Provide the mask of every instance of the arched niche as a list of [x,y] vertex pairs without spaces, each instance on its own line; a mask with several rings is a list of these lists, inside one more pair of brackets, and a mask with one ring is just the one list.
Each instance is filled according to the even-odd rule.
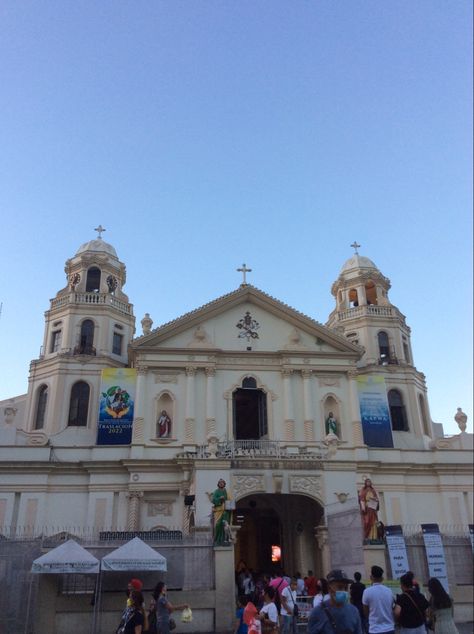
[[341,406],[340,401],[335,394],[331,393],[325,395],[322,400],[323,420],[323,438],[329,433],[335,433],[332,429],[333,421],[335,420],[336,431],[335,432],[339,439],[342,439],[341,414]]
[[175,399],[173,394],[167,390],[163,390],[156,398],[156,402],[155,413],[156,411],[155,435],[156,439],[165,441],[174,437],[175,411]]

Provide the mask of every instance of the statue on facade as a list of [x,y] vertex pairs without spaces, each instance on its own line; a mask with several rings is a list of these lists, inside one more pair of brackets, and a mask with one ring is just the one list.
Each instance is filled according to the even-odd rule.
[[378,520],[379,500],[377,493],[371,482],[370,478],[365,478],[364,485],[360,490],[358,496],[364,532],[364,540],[369,541],[377,541],[379,540],[377,528]]
[[231,521],[231,511],[226,508],[230,497],[226,489],[226,482],[222,479],[220,479],[217,484],[217,488],[211,496],[211,502],[213,506],[213,515],[214,543],[217,545],[221,545],[229,543],[229,529]]
[[157,421],[157,438],[167,438],[171,436],[171,419],[168,415],[166,410],[162,410],[160,415]]
[[467,421],[467,415],[463,412],[461,407],[457,407],[457,412],[454,418],[461,432],[465,432],[466,431]]
[[325,423],[326,429],[326,434],[333,434],[337,436],[338,436],[337,424],[337,420],[334,416],[333,412],[331,411],[330,411],[327,418]]

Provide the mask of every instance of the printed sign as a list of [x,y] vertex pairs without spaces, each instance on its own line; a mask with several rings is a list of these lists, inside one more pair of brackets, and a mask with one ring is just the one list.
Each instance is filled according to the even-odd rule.
[[126,445],[131,443],[134,412],[134,404],[136,384],[136,370],[125,368],[115,368],[102,370],[100,397],[99,396],[99,410],[97,444],[102,445]]
[[421,525],[428,564],[429,573],[430,577],[437,577],[445,589],[449,594],[449,589],[445,556],[440,532],[437,524],[423,524]]
[[385,526],[385,534],[387,546],[389,553],[393,579],[400,579],[409,569],[406,547],[402,527],[399,525]]
[[393,447],[393,441],[389,408],[388,405],[385,381],[384,376],[374,375],[363,375],[357,377],[358,390],[361,419],[365,444],[372,447]]

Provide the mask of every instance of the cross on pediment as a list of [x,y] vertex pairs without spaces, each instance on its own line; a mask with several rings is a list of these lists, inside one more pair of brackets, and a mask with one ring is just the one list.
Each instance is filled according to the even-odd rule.
[[98,239],[102,239],[101,233],[107,230],[101,226],[103,225],[99,224],[99,226],[93,230],[98,232]]
[[247,268],[245,263],[243,263],[242,267],[235,270],[239,271],[237,272],[242,272],[243,276],[242,286],[247,284],[246,279],[246,273],[250,272],[253,270],[251,268]]

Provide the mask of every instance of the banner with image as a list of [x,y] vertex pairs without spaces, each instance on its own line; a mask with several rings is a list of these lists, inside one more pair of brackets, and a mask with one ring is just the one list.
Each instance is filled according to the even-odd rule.
[[379,375],[362,375],[357,377],[358,392],[363,435],[365,444],[372,447],[393,447],[393,441],[389,408],[388,404],[386,387],[384,377]]
[[389,554],[392,572],[392,578],[397,580],[407,572],[409,571],[409,567],[406,546],[402,528],[400,525],[385,526],[385,534],[387,546]]
[[131,443],[134,412],[134,405],[136,386],[136,370],[127,368],[110,368],[102,371],[101,378],[101,386],[99,398],[99,409],[97,445],[126,445]]
[[423,524],[421,525],[428,564],[429,577],[437,577],[443,586],[445,591],[449,593],[449,589],[446,563],[443,546],[438,524]]

